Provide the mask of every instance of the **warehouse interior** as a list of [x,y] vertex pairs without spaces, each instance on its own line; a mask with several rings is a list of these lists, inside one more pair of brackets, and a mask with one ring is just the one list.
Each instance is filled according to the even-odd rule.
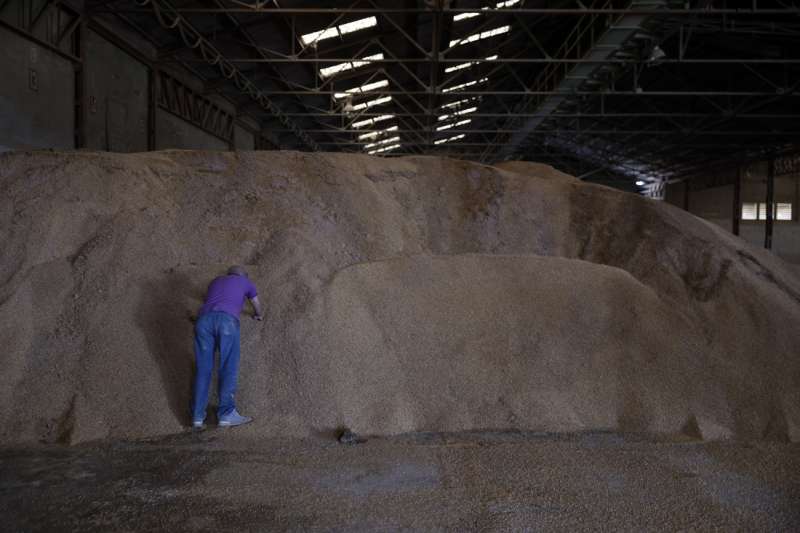
[[[0,505],[12,530],[421,530],[494,531],[606,529],[789,530],[800,528],[800,163],[800,6],[783,0],[357,0],[323,3],[304,0],[0,0],[0,342],[8,348],[0,358]],[[240,319],[242,358],[236,402],[255,419],[244,427],[194,430],[187,414],[197,365],[192,345],[208,284],[232,265],[241,265],[262,296],[264,316],[246,305]],[[212,386],[211,405],[222,401]]]

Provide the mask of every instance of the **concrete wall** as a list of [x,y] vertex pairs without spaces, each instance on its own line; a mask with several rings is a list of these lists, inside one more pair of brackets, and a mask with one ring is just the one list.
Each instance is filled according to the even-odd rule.
[[[0,29],[0,149],[74,149],[76,140],[75,103],[75,69],[70,61],[5,28]],[[93,31],[87,30],[85,46],[86,148],[119,152],[147,151],[148,147],[149,72],[146,65]],[[228,142],[202,130],[197,126],[159,107],[155,114],[156,149],[200,149],[227,150],[231,148]],[[244,124],[236,124],[233,145],[240,150],[253,150],[257,146],[254,133],[260,130],[258,122],[243,119]],[[17,0],[0,7],[0,19],[16,27],[23,27],[27,17],[26,0]],[[111,33],[108,39],[119,38],[146,58],[155,57],[155,50],[125,31],[119,31],[104,25]],[[198,92],[202,92],[203,84],[199,79],[182,70],[170,69],[171,74]],[[225,98],[214,95],[209,98],[232,115],[235,111],[233,104]],[[46,39],[48,34],[61,30],[48,23],[38,25],[37,38]],[[36,87],[32,90],[30,81],[31,71],[36,76]],[[61,49],[67,51],[71,45],[66,38]],[[71,19],[64,16],[63,25]]]
[[87,45],[90,52],[86,62],[86,92],[88,100],[87,127],[87,148],[92,149],[119,152],[147,151],[148,103],[148,71],[147,67],[90,30],[87,36]]
[[[0,149],[19,149],[40,148],[73,149],[75,144],[74,97],[74,68],[68,60],[5,29],[0,28],[0,113]],[[32,75],[35,80],[32,88]]]
[[245,129],[237,124],[235,127],[234,135],[235,147],[236,150],[255,150],[255,136]]
[[230,146],[227,142],[208,133],[179,117],[159,108],[156,113],[156,149],[195,149],[228,150]]

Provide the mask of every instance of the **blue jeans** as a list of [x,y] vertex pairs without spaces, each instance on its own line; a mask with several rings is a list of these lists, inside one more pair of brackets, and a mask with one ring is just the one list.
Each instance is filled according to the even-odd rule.
[[227,313],[216,310],[200,316],[195,325],[195,335],[194,346],[196,361],[196,371],[193,397],[191,406],[193,421],[205,420],[209,389],[213,371],[215,350],[219,349],[220,356],[218,382],[219,388],[219,398],[218,417],[226,416],[235,409],[234,397],[237,385],[240,351],[239,319]]

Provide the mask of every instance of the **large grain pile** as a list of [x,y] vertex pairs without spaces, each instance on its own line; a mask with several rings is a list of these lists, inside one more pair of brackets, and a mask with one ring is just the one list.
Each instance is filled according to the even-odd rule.
[[578,181],[542,165],[515,163],[497,168],[437,158],[381,159],[347,154],[165,152],[129,155],[86,153],[8,153],[0,161],[0,442],[43,441],[74,442],[98,438],[140,437],[179,431],[186,420],[192,370],[192,321],[209,280],[233,262],[248,265],[268,310],[263,324],[242,318],[241,411],[258,419],[242,432],[253,435],[304,435],[345,425],[363,434],[432,430],[523,428],[537,430],[615,429],[716,438],[800,439],[800,279],[778,259],[672,206]]

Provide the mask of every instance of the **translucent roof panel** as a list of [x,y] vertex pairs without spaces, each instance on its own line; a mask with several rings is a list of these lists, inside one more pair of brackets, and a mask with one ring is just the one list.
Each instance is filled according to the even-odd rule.
[[471,119],[467,119],[457,122],[448,124],[436,127],[436,131],[442,131],[471,123]]
[[368,83],[359,87],[348,89],[343,92],[338,92],[334,94],[334,99],[339,99],[344,98],[350,95],[361,94],[381,88],[388,87],[388,80],[379,80],[379,81]]
[[401,140],[399,136],[389,138],[385,139],[369,144],[365,145],[364,149],[369,149],[373,148],[387,144],[395,143]]
[[478,41],[484,39],[504,34],[510,31],[510,25],[506,25],[467,36],[462,38],[451,40],[448,47],[453,47]]
[[445,93],[456,91],[481,83],[488,81],[488,77],[485,77],[478,80],[474,80],[466,82],[447,88],[442,89],[442,92]]
[[[481,63],[477,61],[470,62],[462,63],[450,66],[445,69],[445,73],[449,73],[471,67],[472,66]],[[495,60],[499,57],[497,55],[493,55],[485,58],[486,60],[491,61]]]
[[362,110],[378,105],[390,102],[392,99],[391,95],[370,100],[366,101],[353,106],[353,110],[357,111]]
[[[454,15],[453,20],[455,22],[468,19],[479,16],[482,13],[478,12],[466,12]],[[505,1],[501,1],[494,6],[498,9],[507,8],[519,3],[522,0],[509,0]],[[485,7],[480,10],[485,11],[490,9],[489,7]]]
[[465,137],[465,134],[459,134],[457,135],[441,139],[434,141],[434,144],[437,145],[461,139]]
[[355,122],[351,126],[354,128],[362,128],[368,126],[372,126],[379,122],[380,122],[394,118],[394,114],[384,114],[379,116]]
[[478,108],[473,106],[468,108],[458,110],[452,113],[438,116],[437,120],[442,121],[459,116],[459,115],[463,115],[475,112]]
[[373,154],[380,153],[396,149],[401,147],[401,144],[398,143],[393,145],[373,150],[366,152],[371,155]]
[[383,60],[385,56],[381,53],[367,56],[360,60],[336,64],[326,67],[320,68],[320,77],[325,78],[330,77],[340,73],[358,68],[362,66],[370,64],[370,60]]
[[375,131],[364,134],[358,136],[358,140],[361,141],[365,140],[374,139],[380,136],[390,132],[397,131],[399,126],[393,126],[379,131]]
[[317,31],[301,35],[301,42],[306,46],[317,43],[324,40],[340,36],[360,30],[369,28],[377,25],[377,18],[373,16],[351,22]]

